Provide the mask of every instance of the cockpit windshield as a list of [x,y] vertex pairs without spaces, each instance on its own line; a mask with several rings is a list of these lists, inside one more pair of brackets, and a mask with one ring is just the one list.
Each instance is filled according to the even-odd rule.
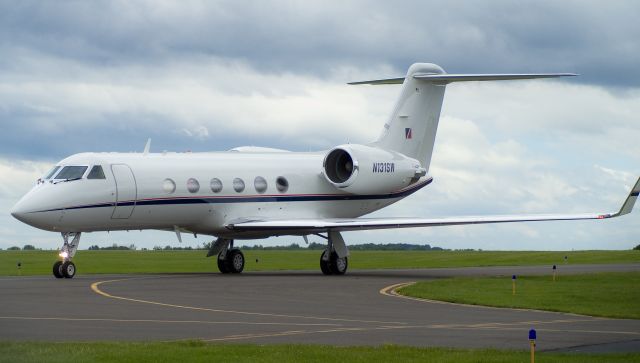
[[45,176],[43,179],[43,180],[47,180],[51,179],[60,168],[60,166],[54,166]]
[[64,166],[54,179],[59,180],[73,180],[82,178],[84,174],[88,167],[86,166]]
[[106,179],[103,169],[100,165],[94,165],[91,170],[87,176],[87,179]]

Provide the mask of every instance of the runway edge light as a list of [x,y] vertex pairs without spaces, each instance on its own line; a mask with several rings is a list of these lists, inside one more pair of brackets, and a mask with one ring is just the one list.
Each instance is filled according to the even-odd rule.
[[536,344],[535,341],[537,337],[536,334],[536,330],[534,329],[530,329],[529,332],[529,337],[531,353],[531,363],[534,363],[535,361],[535,348]]
[[516,275],[514,275],[516,274],[512,275],[512,295],[515,295],[516,293]]

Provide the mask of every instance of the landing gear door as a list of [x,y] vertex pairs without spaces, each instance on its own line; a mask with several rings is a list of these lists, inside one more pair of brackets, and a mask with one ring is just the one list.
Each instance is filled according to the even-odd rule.
[[125,164],[114,164],[110,166],[114,176],[116,187],[116,203],[111,219],[126,219],[131,216],[135,207],[137,195],[137,189],[135,177],[130,167]]

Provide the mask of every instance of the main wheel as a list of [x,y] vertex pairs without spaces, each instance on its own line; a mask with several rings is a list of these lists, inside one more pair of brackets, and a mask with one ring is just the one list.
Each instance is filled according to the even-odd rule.
[[61,269],[62,263],[63,265],[62,261],[56,261],[53,266],[53,275],[57,278],[62,278],[64,277]]
[[75,276],[76,270],[75,265],[74,263],[70,261],[65,261],[67,262],[62,263],[61,268],[62,275],[66,278],[72,278]]
[[329,253],[327,249],[325,249],[321,255],[320,260],[320,266],[321,270],[324,275],[330,275],[333,273],[332,272],[329,265],[330,265],[330,259],[325,256]]
[[228,271],[232,273],[240,273],[244,270],[245,259],[243,253],[238,249],[232,249],[227,251],[226,262],[226,266]]
[[346,273],[348,266],[348,259],[346,256],[343,258],[338,257],[337,253],[335,251],[331,253],[331,254],[329,262],[329,268],[333,274],[338,275],[343,275]]
[[[222,252],[218,255],[217,260],[217,262],[218,268],[221,273],[225,274],[230,272],[228,268],[227,269],[227,264],[225,259],[221,259],[221,256]],[[226,255],[227,258],[229,256],[229,252],[227,250]]]

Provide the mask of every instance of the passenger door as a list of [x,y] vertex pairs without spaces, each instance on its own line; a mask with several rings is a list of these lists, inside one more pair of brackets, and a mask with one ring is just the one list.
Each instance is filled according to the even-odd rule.
[[130,167],[125,164],[112,164],[111,169],[113,173],[116,185],[116,204],[112,215],[112,219],[126,219],[131,216],[135,207],[137,195],[137,187],[135,177]]

